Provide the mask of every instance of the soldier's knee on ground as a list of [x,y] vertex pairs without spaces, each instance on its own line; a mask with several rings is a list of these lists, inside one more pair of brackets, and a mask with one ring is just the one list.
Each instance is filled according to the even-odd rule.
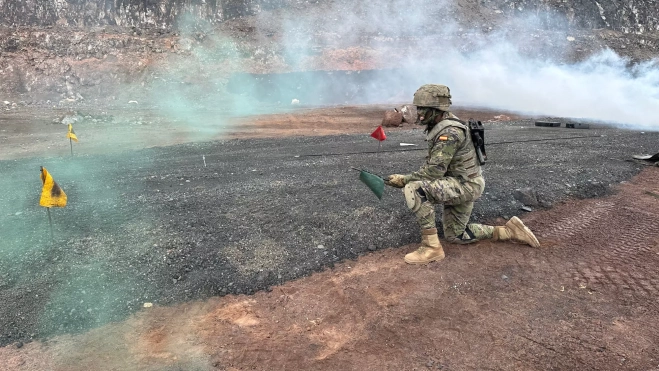
[[422,204],[427,201],[427,198],[425,192],[421,187],[421,182],[410,182],[405,186],[403,190],[406,202],[408,208],[414,212],[416,212],[420,209]]
[[473,232],[470,231],[468,227],[463,232],[457,235],[450,233],[445,232],[445,238],[448,242],[458,244],[470,244],[478,241],[478,239],[474,236]]

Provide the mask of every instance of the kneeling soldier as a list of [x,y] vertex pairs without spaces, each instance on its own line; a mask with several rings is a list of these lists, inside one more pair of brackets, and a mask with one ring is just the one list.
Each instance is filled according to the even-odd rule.
[[430,84],[421,86],[414,95],[413,103],[417,108],[418,124],[426,126],[425,134],[428,145],[428,154],[425,164],[417,171],[407,175],[395,174],[388,176],[386,184],[403,189],[407,206],[416,216],[421,228],[422,243],[418,250],[405,256],[405,262],[412,264],[423,264],[443,259],[444,253],[437,234],[434,205],[443,204],[442,222],[445,238],[452,243],[466,244],[485,239],[500,241],[514,240],[535,247],[541,246],[533,233],[516,217],[511,218],[504,226],[491,226],[468,222],[474,206],[474,201],[480,197],[485,185],[479,161],[472,141],[469,127],[450,112],[451,100],[450,90],[447,86]]

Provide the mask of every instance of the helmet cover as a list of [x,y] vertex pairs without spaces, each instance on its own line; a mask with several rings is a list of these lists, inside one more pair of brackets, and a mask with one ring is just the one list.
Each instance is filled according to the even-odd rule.
[[452,104],[450,90],[446,85],[427,84],[420,87],[414,94],[413,104],[418,107],[430,107],[439,109],[443,111],[449,111]]

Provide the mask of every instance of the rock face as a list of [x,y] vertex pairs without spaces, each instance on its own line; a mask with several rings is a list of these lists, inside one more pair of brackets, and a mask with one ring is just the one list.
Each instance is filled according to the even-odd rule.
[[286,0],[0,0],[0,24],[15,26],[33,26],[64,25],[80,27],[109,26],[170,28],[176,25],[180,15],[189,14],[197,18],[204,19],[213,23],[241,16],[254,14],[261,10],[266,10],[301,2]]
[[[366,1],[342,0],[0,0],[0,101],[47,103],[90,101],[97,98],[114,101],[126,96],[124,102],[143,95],[140,87],[150,88],[157,82],[159,90],[165,81],[173,87],[208,85],[206,90],[217,91],[235,72],[266,73],[315,70],[360,71],[382,69],[377,61],[395,61],[394,55],[405,55],[409,50],[400,49],[398,43],[408,43],[396,34],[401,28],[365,28],[365,35],[342,34],[325,20],[327,9],[344,14],[352,12]],[[550,35],[554,30],[571,29],[569,39],[583,59],[604,48],[609,48],[636,61],[646,61],[659,55],[659,0],[444,0],[453,10],[442,14],[468,29],[481,24],[487,33],[495,26],[517,18],[526,23],[528,15],[533,15],[533,29]],[[282,26],[308,15],[322,21],[310,28],[288,29]],[[437,9],[438,0],[419,0],[414,6]],[[381,0],[377,6],[396,4],[402,0]],[[458,44],[463,45],[462,34],[451,35]],[[300,62],[318,55],[316,64]],[[416,118],[401,111],[406,123]],[[347,100],[356,92],[342,91]],[[437,22],[433,12],[428,18],[429,22]],[[433,28],[424,28],[423,33],[438,31]],[[530,48],[543,48],[533,41]],[[286,11],[270,11],[280,7]],[[169,77],[162,77],[165,68]],[[295,99],[301,98],[296,91]]]
[[[226,14],[234,13],[239,16],[239,10],[232,6],[235,1],[212,0],[206,1],[158,0],[153,1],[135,0],[0,0],[0,23],[7,25],[26,26],[65,25],[83,27],[106,25],[167,28],[172,26],[179,14],[188,12],[202,17],[211,21],[221,21]],[[239,2],[245,5],[245,0]]]
[[566,24],[577,28],[596,29],[604,28],[629,33],[645,33],[659,30],[659,0],[576,0],[572,1],[552,0],[480,0],[481,4],[485,4],[498,7],[500,11],[510,14],[532,11],[545,20],[546,26],[551,27]]
[[[32,26],[65,25],[79,27],[89,27],[109,25],[116,26],[146,28],[150,27],[168,29],[176,26],[180,15],[187,14],[215,23],[241,16],[254,14],[264,10],[303,4],[329,2],[329,0],[308,1],[294,0],[0,0],[0,24],[11,26]],[[568,25],[573,27],[592,29],[605,28],[628,33],[643,33],[659,30],[659,0],[577,0],[571,1],[555,0],[457,0],[458,5],[474,5],[482,11],[490,9],[510,15],[532,12],[545,21],[547,27]],[[424,2],[435,3],[428,0],[423,0],[419,6],[424,6]]]

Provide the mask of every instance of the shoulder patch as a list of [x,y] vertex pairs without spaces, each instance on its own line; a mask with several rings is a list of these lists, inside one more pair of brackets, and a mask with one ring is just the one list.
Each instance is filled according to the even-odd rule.
[[442,135],[437,138],[441,141],[445,141],[449,140],[449,137],[446,135]]

